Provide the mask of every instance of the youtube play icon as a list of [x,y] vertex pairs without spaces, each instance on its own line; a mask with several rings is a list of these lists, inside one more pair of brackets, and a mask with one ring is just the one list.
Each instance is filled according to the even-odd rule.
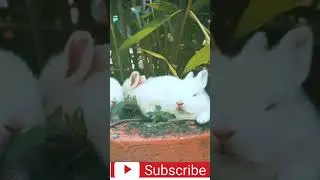
[[127,172],[131,171],[131,168],[126,165],[124,165],[124,174],[129,173]]
[[115,172],[115,178],[119,178],[121,177],[127,180],[128,178],[131,179],[135,178],[139,178],[140,174],[140,163],[138,162],[115,162],[114,166]]

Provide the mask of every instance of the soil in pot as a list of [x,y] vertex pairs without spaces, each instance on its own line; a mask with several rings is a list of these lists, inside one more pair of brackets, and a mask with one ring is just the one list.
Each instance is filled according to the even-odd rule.
[[149,122],[128,122],[116,125],[110,129],[110,140],[111,144],[110,148],[111,152],[111,161],[165,161],[169,162],[192,161],[210,161],[210,136],[209,125],[201,126],[197,125],[194,121],[168,121],[166,122],[161,122],[155,123]]

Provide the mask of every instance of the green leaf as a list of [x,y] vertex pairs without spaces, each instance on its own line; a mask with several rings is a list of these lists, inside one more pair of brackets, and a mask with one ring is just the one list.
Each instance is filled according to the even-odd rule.
[[164,121],[168,121],[168,120],[176,118],[177,117],[173,114],[167,112],[163,112],[165,113],[162,113],[162,118]]
[[17,136],[7,150],[5,156],[5,161],[8,163],[15,163],[21,161],[21,158],[28,152],[32,149],[41,144],[45,142],[46,132],[44,127],[40,126],[33,128],[25,133],[22,134]]
[[87,131],[84,115],[83,111],[81,107],[78,107],[75,111],[73,115],[72,122],[72,128],[73,128],[76,135],[78,137],[86,138],[87,136]]
[[156,111],[161,111],[161,106],[157,105],[155,107]]
[[58,106],[53,113],[49,114],[46,119],[46,126],[48,129],[55,128],[57,126],[61,125],[62,123],[62,121],[64,114],[62,106]]
[[111,113],[113,114],[117,114],[119,111],[120,113],[120,111],[125,105],[125,103],[124,102],[120,102],[116,104],[111,108]]
[[177,77],[178,77],[177,73],[173,66],[171,65],[167,59],[160,54],[147,50],[143,49],[141,49],[142,51],[157,58],[162,60],[166,62],[168,66],[170,71],[171,71],[172,75],[176,76]]
[[158,2],[154,3],[150,3],[146,5],[150,7],[151,7],[156,10],[167,12],[171,13],[176,11],[179,10],[175,7],[174,7],[172,3],[162,2]]
[[201,29],[205,37],[207,45],[208,44],[210,44],[210,32],[200,21],[194,13],[190,10],[189,13],[190,17],[197,22],[197,23]]
[[149,13],[142,14],[141,17],[143,19],[150,17],[152,14],[153,16],[153,12],[149,12]]
[[137,5],[136,0],[131,0],[131,5],[134,7],[136,7],[136,3]]
[[135,34],[130,38],[129,38],[120,46],[119,51],[125,51],[127,50],[134,45],[138,43],[139,43],[139,41],[143,39],[149,35],[164,23],[183,10],[179,10],[175,12],[168,16],[162,17],[163,18],[158,18],[149,23],[141,30]]
[[308,0],[267,0],[269,1],[263,0],[251,0],[246,10],[242,16],[237,28],[235,35],[235,38],[239,38],[244,36],[250,33],[254,30],[258,28],[279,14],[289,10],[298,6],[309,6],[312,1]]
[[183,74],[185,74],[191,71],[197,67],[203,64],[209,64],[210,62],[210,46],[211,45],[207,44],[197,52],[188,62],[184,69]]

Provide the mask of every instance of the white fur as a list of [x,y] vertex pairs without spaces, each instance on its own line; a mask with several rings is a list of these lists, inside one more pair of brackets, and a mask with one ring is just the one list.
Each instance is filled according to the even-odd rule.
[[134,93],[136,97],[138,106],[143,114],[147,115],[148,112],[154,112],[155,110],[155,106],[159,105],[164,109],[161,109],[165,111],[167,98],[169,97],[171,92],[170,91],[174,89],[178,82],[179,83],[180,83],[180,79],[173,76],[157,76],[159,77],[154,77],[148,78],[148,80],[143,84],[134,89]]
[[111,108],[113,104],[112,101],[117,103],[123,101],[124,99],[123,90],[119,82],[114,78],[110,77],[110,108]]
[[0,140],[1,147],[6,144],[7,139],[10,134],[3,126],[8,126],[12,128],[21,128],[22,132],[26,132],[36,125],[43,125],[45,121],[45,117],[44,112],[42,106],[42,100],[41,93],[38,82],[28,67],[23,61],[22,59],[15,55],[11,52],[0,50],[0,80],[1,84],[0,93]]
[[266,167],[262,165],[257,165],[253,163],[244,160],[238,157],[231,158],[227,157],[220,156],[216,156],[214,157],[213,166],[212,170],[213,168],[212,178],[218,180],[274,180],[276,174],[273,171]]
[[192,78],[193,72],[188,74],[183,81],[181,92],[175,94],[175,103],[179,101],[184,103],[184,112],[179,111],[175,108],[176,104],[171,104],[170,108],[175,115],[177,119],[195,119],[199,124],[203,124],[209,122],[210,118],[210,98],[205,89],[207,85],[208,77],[208,70],[201,70],[197,75],[197,76]]
[[[137,88],[136,88],[134,92],[137,99],[138,106],[139,106],[143,114],[154,111],[156,105],[160,105],[163,111],[169,112],[175,115],[177,119],[196,119],[197,123],[204,124],[210,120],[210,99],[204,89],[207,83],[208,74],[207,70],[203,70],[197,75],[199,76],[194,77],[193,72],[190,72],[183,80],[173,76],[165,76],[151,77],[145,82]],[[184,111],[182,112],[176,110],[177,105],[175,104],[180,101],[184,103]]]
[[[110,94],[108,94],[107,75],[105,71],[107,59],[105,58],[105,53],[109,53],[109,50],[102,48],[108,46],[95,46],[93,38],[88,32],[80,31],[75,31],[70,37],[65,47],[65,51],[50,59],[49,62],[42,73],[40,79],[41,84],[44,90],[47,112],[50,113],[60,104],[66,112],[72,113],[77,107],[81,106],[84,112],[85,121],[88,131],[89,138],[95,145],[98,151],[107,165],[108,149],[107,141],[108,135],[106,131],[109,121],[108,122],[109,117],[107,111],[107,102]],[[73,70],[72,74],[67,75],[68,70],[71,66]],[[78,55],[76,56],[70,56],[78,58],[69,58],[69,54]],[[84,46],[79,46],[80,43]]]
[[[320,147],[319,118],[317,113],[309,100],[302,91],[301,85],[308,75],[312,57],[313,35],[309,27],[300,27],[290,31],[280,40],[279,44],[274,47],[270,50],[266,50],[267,44],[267,39],[264,33],[257,33],[250,39],[244,47],[241,53],[235,57],[231,58],[224,56],[211,54],[214,62],[213,84],[215,93],[215,111],[213,119],[213,124],[216,129],[226,128],[235,131],[234,135],[230,140],[228,149],[237,156],[253,163],[257,167],[262,166],[277,174],[277,180],[314,180],[319,179],[318,174],[320,166],[320,160],[319,153]],[[264,110],[271,104],[275,102],[279,105],[269,111]]]

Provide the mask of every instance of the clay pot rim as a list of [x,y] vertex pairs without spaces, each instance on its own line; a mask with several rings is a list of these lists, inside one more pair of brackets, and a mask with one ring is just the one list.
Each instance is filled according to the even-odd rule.
[[173,135],[158,136],[150,137],[136,136],[138,135],[133,136],[136,138],[131,138],[129,135],[116,138],[112,138],[110,135],[110,141],[113,142],[122,142],[120,143],[126,142],[130,143],[131,142],[155,142],[174,141],[183,141],[187,140],[188,141],[192,139],[204,138],[205,137],[210,137],[210,131],[208,130],[205,131],[200,133],[194,134],[189,134]]

